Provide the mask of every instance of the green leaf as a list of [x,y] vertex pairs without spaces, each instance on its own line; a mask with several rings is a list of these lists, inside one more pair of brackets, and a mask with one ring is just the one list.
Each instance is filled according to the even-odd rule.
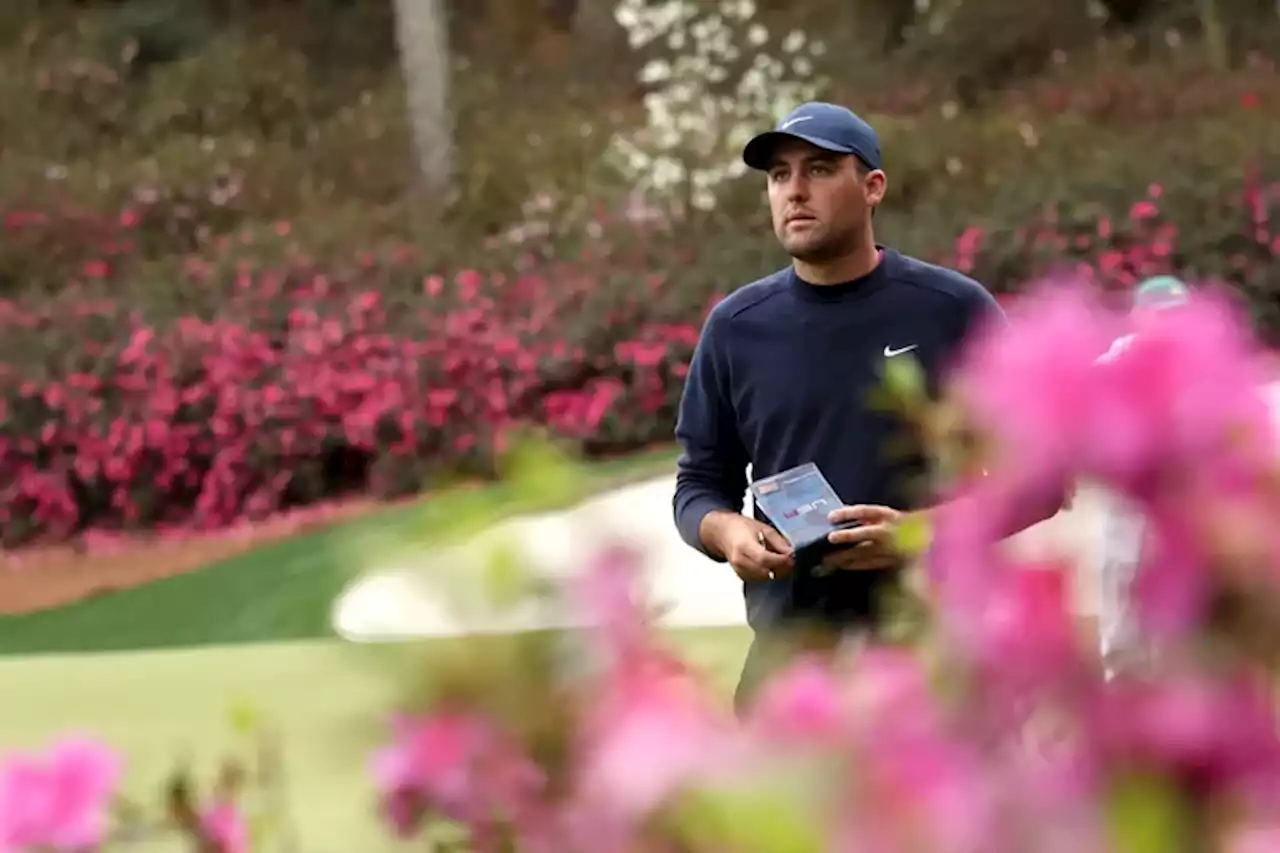
[[926,513],[912,513],[905,516],[898,524],[896,530],[896,544],[899,551],[911,558],[918,557],[928,550],[932,537],[932,528]]
[[827,848],[818,828],[819,822],[812,813],[801,805],[798,797],[787,796],[785,792],[771,788],[763,789],[706,790],[690,793],[679,810],[677,830],[692,841],[695,848],[732,850],[736,853],[822,853]]
[[484,583],[484,595],[487,600],[498,605],[514,605],[533,592],[535,577],[521,557],[516,541],[502,541],[492,547],[485,562]]
[[263,717],[262,713],[251,701],[242,697],[233,702],[229,711],[230,724],[235,732],[239,735],[245,736],[255,734],[261,730]]
[[504,459],[505,479],[511,490],[514,499],[521,509],[527,511],[546,511],[565,508],[582,499],[586,480],[585,472],[578,463],[551,442],[533,437],[521,437]]
[[1194,829],[1190,805],[1182,794],[1171,781],[1163,778],[1135,774],[1120,781],[1114,788],[1110,797],[1109,822],[1115,852],[1120,853],[1166,853],[1177,850],[1198,849],[1190,841],[1190,833]]
[[501,502],[491,490],[461,486],[437,496],[436,500],[426,502],[418,527],[413,538],[413,542],[440,545],[463,541],[480,533],[501,519]]
[[922,402],[927,396],[927,385],[924,372],[919,362],[912,356],[898,356],[886,360],[885,377],[887,390],[897,399],[906,402]]

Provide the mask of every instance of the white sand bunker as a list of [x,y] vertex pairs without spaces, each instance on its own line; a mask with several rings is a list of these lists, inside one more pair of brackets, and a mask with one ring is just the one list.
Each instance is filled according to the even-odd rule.
[[672,522],[673,474],[607,492],[565,511],[511,519],[463,546],[427,553],[400,567],[373,572],[353,583],[334,603],[332,621],[335,632],[353,642],[395,642],[409,639],[538,629],[566,624],[567,615],[528,602],[518,607],[496,607],[491,602],[475,601],[459,611],[432,580],[432,567],[448,566],[452,573],[474,569],[478,576],[494,542],[511,543],[525,568],[551,580],[581,569],[594,554],[613,543],[633,546],[642,554],[645,583],[652,604],[661,609],[660,624],[671,627],[702,627],[745,625],[745,613],[740,583],[728,567],[705,558],[681,542]]

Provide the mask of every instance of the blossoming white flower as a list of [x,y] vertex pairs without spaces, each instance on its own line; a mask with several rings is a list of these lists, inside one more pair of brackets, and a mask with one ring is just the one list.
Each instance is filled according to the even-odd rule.
[[[621,0],[615,8],[615,19],[627,31],[629,43],[635,48],[661,43],[668,55],[649,61],[639,73],[640,81],[653,89],[644,98],[646,121],[644,128],[614,137],[608,160],[642,191],[656,196],[689,194],[694,205],[705,210],[713,207],[720,185],[745,173],[740,158],[741,146],[761,127],[800,102],[814,98],[825,82],[817,75],[814,59],[825,52],[825,45],[797,29],[778,37],[757,19],[755,0],[722,0],[709,13],[704,4],[681,0],[652,4],[642,0]],[[736,67],[746,49],[754,54],[746,70]]]

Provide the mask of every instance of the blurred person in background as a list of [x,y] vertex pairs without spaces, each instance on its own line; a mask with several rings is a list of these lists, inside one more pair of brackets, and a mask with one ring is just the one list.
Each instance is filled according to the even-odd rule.
[[[1102,491],[1098,532],[1101,537],[1095,576],[1099,585],[1098,624],[1100,650],[1105,676],[1111,679],[1121,669],[1144,660],[1143,646],[1138,636],[1137,627],[1129,608],[1129,590],[1141,558],[1145,527],[1142,515],[1120,495],[1107,491]],[[1170,276],[1157,276],[1140,283],[1134,293],[1133,312],[1164,310],[1183,305],[1189,300],[1189,290],[1183,282]],[[1098,362],[1104,364],[1120,359],[1134,338],[1133,333],[1118,338]]]
[[[894,455],[890,449],[910,427],[869,403],[891,358],[913,358],[919,363],[933,392],[969,334],[983,322],[1004,321],[1000,307],[982,286],[959,273],[914,259],[875,242],[872,215],[887,191],[877,133],[846,107],[806,102],[744,147],[745,164],[764,174],[775,236],[793,261],[788,267],[735,290],[709,314],[690,365],[675,433],[682,449],[674,498],[675,521],[684,541],[714,560],[729,563],[743,583],[749,623],[755,634],[734,701],[741,712],[764,679],[795,654],[795,636],[814,630],[823,639],[875,631],[883,623],[882,598],[898,581],[905,558],[897,549],[895,529],[905,513],[922,507],[929,497],[918,490],[930,468],[922,452]],[[860,522],[860,526],[830,534],[834,549],[819,567],[797,566],[789,544],[757,508],[751,518],[742,513],[749,464],[755,478],[763,478],[813,462],[846,505],[831,514],[832,523]],[[1027,520],[1028,525],[1056,512],[1056,508]]]

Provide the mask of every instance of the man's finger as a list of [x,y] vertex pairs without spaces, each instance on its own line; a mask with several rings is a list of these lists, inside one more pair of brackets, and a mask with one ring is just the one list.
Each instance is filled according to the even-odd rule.
[[854,528],[834,531],[828,535],[828,540],[831,544],[843,547],[855,546],[861,543],[886,543],[892,541],[893,531],[890,526],[883,524],[865,524]]
[[790,554],[792,549],[790,544],[787,540],[779,531],[772,527],[765,526],[761,528],[759,535],[761,543],[773,552],[781,554]]
[[781,541],[780,545],[785,550],[782,554],[772,549],[769,543],[777,543],[778,539],[771,538],[770,533],[778,533],[770,528],[762,526],[756,531],[756,540],[743,548],[740,557],[745,569],[755,574],[759,573],[767,577],[783,576],[789,573],[794,561],[789,545],[784,538],[779,537]]
[[793,558],[790,553],[780,554],[762,545],[758,545],[748,553],[748,558],[755,564],[776,577],[781,577],[790,573],[793,565]]
[[773,579],[773,575],[767,570],[762,567],[754,565],[737,565],[735,570],[739,578],[745,581],[761,582]]
[[829,523],[838,524],[859,521],[865,524],[880,524],[896,520],[900,514],[897,510],[882,505],[851,505],[838,508],[829,513],[828,518]]

